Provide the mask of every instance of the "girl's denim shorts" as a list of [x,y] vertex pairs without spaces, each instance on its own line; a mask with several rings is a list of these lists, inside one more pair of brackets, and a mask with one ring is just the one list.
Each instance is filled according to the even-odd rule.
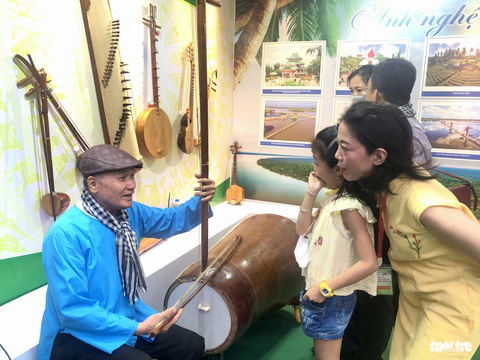
[[301,311],[301,323],[304,334],[309,337],[316,339],[334,340],[341,339],[353,313],[357,298],[356,291],[350,295],[346,296],[335,296],[326,298],[324,302],[320,303],[302,299],[306,291],[304,290],[300,293]]

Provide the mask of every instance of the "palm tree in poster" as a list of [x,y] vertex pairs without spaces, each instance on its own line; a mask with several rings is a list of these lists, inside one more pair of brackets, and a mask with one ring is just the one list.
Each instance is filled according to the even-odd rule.
[[262,47],[262,42],[277,42],[279,38],[279,29],[282,22],[286,20],[288,41],[311,41],[326,40],[326,48],[328,55],[332,57],[336,55],[336,48],[340,33],[339,9],[343,10],[345,20],[355,2],[347,0],[236,0],[235,34],[239,36],[235,44],[234,65],[234,90],[240,82],[243,74],[254,57],[261,65]]

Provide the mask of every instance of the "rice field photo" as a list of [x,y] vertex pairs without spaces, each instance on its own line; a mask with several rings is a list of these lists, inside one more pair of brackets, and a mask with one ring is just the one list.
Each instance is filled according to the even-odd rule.
[[427,55],[423,80],[423,91],[422,95],[459,96],[478,96],[480,89],[480,37],[454,37],[456,38],[428,39],[426,45],[427,46],[426,53]]

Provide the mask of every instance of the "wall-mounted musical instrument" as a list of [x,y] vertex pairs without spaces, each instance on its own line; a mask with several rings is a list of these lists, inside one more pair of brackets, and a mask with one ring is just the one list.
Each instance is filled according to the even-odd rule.
[[186,154],[190,154],[194,147],[193,118],[194,108],[193,110],[194,102],[195,70],[193,45],[191,42],[187,49],[188,56],[190,63],[190,88],[189,107],[183,115],[180,122],[181,128],[178,135],[177,140],[177,144],[179,148],[182,152]]
[[[16,54],[13,59],[14,62],[24,74],[25,78],[17,82],[17,86],[19,89],[28,85],[34,85],[25,95],[27,97],[35,92],[35,87],[40,85],[40,75],[36,68],[32,64],[19,54]],[[69,117],[59,102],[55,97],[51,88],[46,85],[46,94],[53,107],[68,128],[83,151],[86,151],[90,146],[74,123]]]
[[172,129],[169,117],[163,109],[159,108],[158,71],[156,56],[158,52],[156,48],[158,24],[156,26],[156,20],[157,12],[156,7],[150,4],[150,14],[149,19],[144,19],[144,22],[149,26],[150,40],[151,63],[152,71],[153,104],[149,104],[147,108],[142,111],[137,120],[135,129],[140,152],[144,157],[151,158],[162,158],[166,156],[170,150],[172,143]]
[[210,78],[209,76],[208,86],[207,97],[209,101],[211,96],[211,95],[217,91],[218,72],[215,68],[212,72]]
[[[208,79],[207,95],[208,105],[210,108],[210,101],[212,94],[216,92],[217,90],[217,69],[215,69],[211,72],[211,76]],[[194,146],[198,148],[202,147],[201,146],[201,138],[200,121],[197,121],[197,136],[194,140]]]
[[129,102],[131,98],[123,84],[125,80],[124,75],[129,72],[124,69],[125,64],[121,62],[118,46],[120,35],[120,20],[113,20],[108,1],[100,0],[79,0],[80,2],[91,63],[93,77],[95,88],[100,119],[105,143],[115,145],[128,152],[137,159],[141,157],[138,146]]
[[226,196],[227,202],[233,205],[236,205],[240,203],[244,200],[244,189],[236,184],[236,166],[238,149],[241,149],[237,142],[234,142],[234,146],[229,147],[233,154],[233,161],[232,176],[231,185],[226,192]]
[[[38,72],[39,76],[39,81],[35,83],[34,89],[36,96],[40,127],[45,160],[47,177],[49,190],[49,193],[43,196],[41,200],[41,205],[45,212],[55,220],[60,213],[67,209],[70,203],[70,199],[68,195],[64,193],[59,193],[55,191],[54,180],[52,154],[51,150],[50,133],[48,115],[47,75],[43,70]],[[34,67],[33,61],[30,57],[32,67]]]

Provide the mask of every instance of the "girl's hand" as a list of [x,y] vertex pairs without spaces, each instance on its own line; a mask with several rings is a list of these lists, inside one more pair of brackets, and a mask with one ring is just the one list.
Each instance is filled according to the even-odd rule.
[[325,301],[325,297],[321,294],[319,284],[313,286],[307,290],[303,297],[304,300],[309,300],[317,303],[321,303]]
[[312,171],[309,176],[307,190],[313,193],[318,194],[321,189],[325,186],[325,182],[321,179],[315,171]]

